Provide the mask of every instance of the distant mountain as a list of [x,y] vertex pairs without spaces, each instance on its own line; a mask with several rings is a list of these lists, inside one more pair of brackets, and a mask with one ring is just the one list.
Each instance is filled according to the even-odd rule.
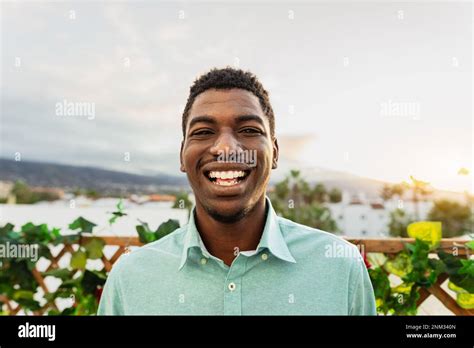
[[342,191],[346,191],[352,194],[360,193],[364,193],[367,198],[378,198],[380,195],[380,191],[386,182],[379,180],[362,177],[353,174],[321,168],[305,168],[301,170],[301,174],[309,183],[323,183],[326,187],[331,188],[335,187]]
[[[7,160],[0,158],[0,181],[11,181],[22,180],[33,186],[56,187],[67,189],[79,188],[86,189],[92,189],[105,194],[130,193],[153,193],[171,190],[189,190],[189,185],[185,176],[181,177],[163,174],[159,174],[151,176],[134,174],[97,168],[40,162]],[[300,169],[301,174],[310,184],[321,183],[330,189],[334,187],[351,194],[362,194],[371,199],[379,198],[381,189],[385,182],[378,180],[362,177],[348,173],[321,168],[314,167]],[[449,191],[436,190],[431,198],[444,198],[456,200],[464,200],[463,194]],[[271,180],[270,185],[276,184],[288,172],[285,170]]]
[[[367,199],[376,199],[380,198],[380,193],[383,186],[386,182],[379,180],[358,176],[350,173],[338,171],[318,167],[304,168],[304,167],[300,169],[301,176],[308,182],[312,184],[319,183],[323,183],[328,189],[337,188],[350,194],[353,195],[362,193]],[[464,194],[456,192],[435,189],[431,197],[427,199],[441,199],[441,198],[460,201],[464,201],[465,199]],[[406,198],[410,199],[408,192]]]
[[4,159],[0,159],[0,180],[5,181],[11,181],[22,180],[32,186],[57,187],[68,189],[80,188],[85,189],[92,189],[104,193],[122,193],[126,192],[143,193],[155,193],[160,189],[167,189],[172,188],[176,189],[188,187],[187,179],[184,177],[173,176],[162,174],[151,176],[140,175],[91,167],[86,167],[60,164],[26,161],[16,161]]

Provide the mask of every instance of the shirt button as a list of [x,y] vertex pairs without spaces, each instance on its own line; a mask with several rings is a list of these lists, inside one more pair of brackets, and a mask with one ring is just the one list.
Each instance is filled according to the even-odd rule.
[[232,282],[228,284],[228,288],[230,291],[234,291],[236,287],[236,284]]
[[264,261],[268,259],[268,255],[265,253],[264,252],[261,256],[262,260],[264,260]]
[[201,264],[203,265],[207,264],[207,259],[205,258],[201,258]]

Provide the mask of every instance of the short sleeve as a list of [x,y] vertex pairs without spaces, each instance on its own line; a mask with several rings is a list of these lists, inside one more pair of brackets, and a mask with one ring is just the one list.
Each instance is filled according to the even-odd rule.
[[367,269],[363,261],[362,257],[355,259],[352,266],[352,270],[350,279],[351,283],[352,291],[350,291],[349,306],[349,315],[376,315],[376,308],[374,292]]
[[120,257],[113,267],[106,281],[101,297],[98,310],[98,315],[124,315],[124,307],[122,294],[122,290],[120,282]]

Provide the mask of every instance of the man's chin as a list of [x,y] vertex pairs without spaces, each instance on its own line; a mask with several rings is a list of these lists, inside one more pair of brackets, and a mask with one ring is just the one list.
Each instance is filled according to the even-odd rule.
[[253,207],[241,207],[230,209],[226,209],[221,206],[218,207],[204,206],[204,208],[209,216],[210,216],[215,220],[221,223],[231,224],[237,222],[241,220],[251,211]]

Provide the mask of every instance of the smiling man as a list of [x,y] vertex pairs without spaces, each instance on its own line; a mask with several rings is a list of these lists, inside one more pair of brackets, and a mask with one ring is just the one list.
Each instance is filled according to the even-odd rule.
[[194,81],[182,118],[183,137],[180,154],[181,171],[186,173],[195,196],[196,203],[188,224],[163,238],[122,256],[114,266],[106,283],[99,308],[99,314],[277,315],[375,315],[374,293],[364,263],[356,247],[332,234],[298,224],[277,216],[265,194],[271,171],[277,167],[279,150],[275,132],[274,116],[267,92],[253,74],[238,69],[226,68],[212,70]]

